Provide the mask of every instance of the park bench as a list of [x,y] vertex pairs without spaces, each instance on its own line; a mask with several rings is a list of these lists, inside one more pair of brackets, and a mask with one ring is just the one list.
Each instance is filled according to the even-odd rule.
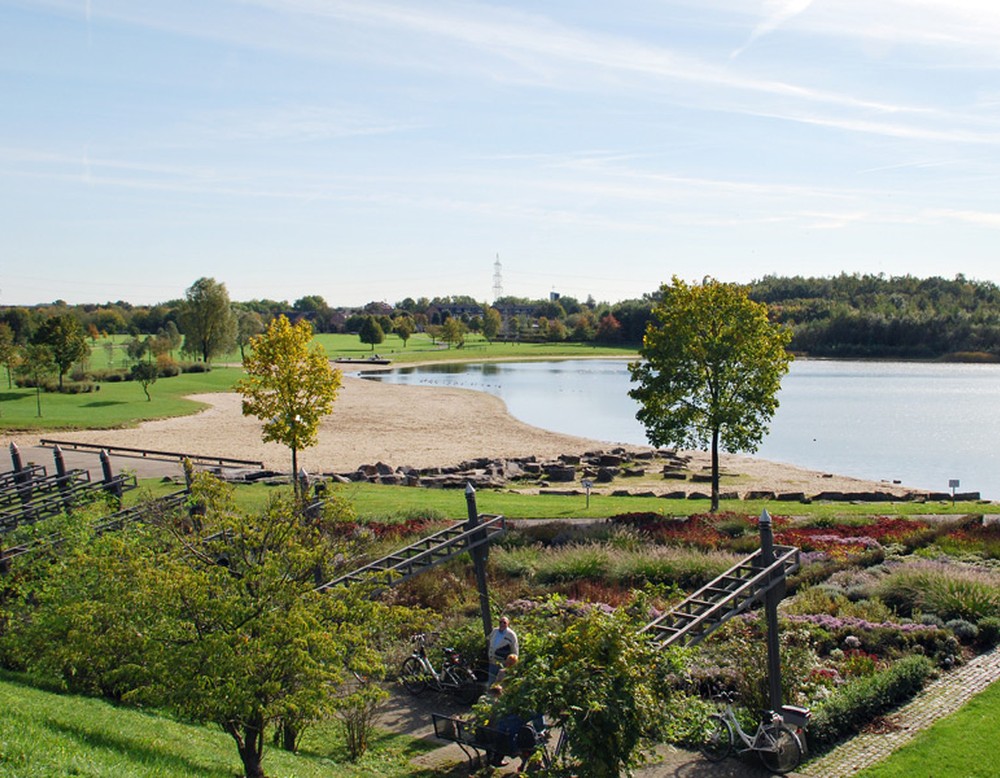
[[[518,758],[525,752],[540,752],[545,767],[550,767],[550,757],[545,747],[549,733],[539,717],[530,721],[531,727],[525,726],[530,723],[520,719],[520,725],[514,729],[478,725],[456,717],[433,713],[432,718],[436,738],[457,744],[465,755],[471,772],[482,765],[484,756],[496,756]],[[530,733],[530,740],[525,736]]]

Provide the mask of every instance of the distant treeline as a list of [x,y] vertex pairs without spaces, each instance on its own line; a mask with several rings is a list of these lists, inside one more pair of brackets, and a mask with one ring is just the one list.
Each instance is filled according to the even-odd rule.
[[[793,329],[791,349],[798,354],[817,357],[933,359],[1000,361],[1000,288],[995,283],[969,280],[960,274],[952,279],[843,274],[832,278],[766,276],[747,285],[751,298],[768,305],[772,319]],[[373,301],[359,308],[332,307],[319,295],[307,295],[295,301],[254,300],[229,304],[237,321],[236,339],[240,346],[277,314],[309,319],[317,332],[359,333],[367,319],[377,319],[384,332],[427,332],[437,337],[450,318],[460,323],[462,329],[505,340],[595,342],[638,346],[646,329],[658,291],[639,298],[613,303],[555,295],[536,300],[506,297],[488,304],[463,295],[402,300],[393,304]],[[27,343],[47,318],[69,312],[93,338],[100,334],[154,335],[161,338],[183,330],[181,313],[186,301],[174,300],[151,306],[134,306],[126,302],[69,306],[62,301],[40,306],[0,308],[0,331],[16,343]]]
[[751,297],[768,305],[772,318],[793,328],[793,336],[790,348],[796,352],[816,357],[1000,360],[1000,287],[991,282],[971,281],[960,275],[950,280],[938,277],[921,279],[910,276],[854,275],[843,274],[832,278],[786,277],[768,276],[749,285]]

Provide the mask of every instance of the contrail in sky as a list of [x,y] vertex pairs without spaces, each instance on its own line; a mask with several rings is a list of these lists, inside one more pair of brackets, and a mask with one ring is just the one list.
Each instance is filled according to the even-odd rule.
[[807,10],[814,0],[765,0],[764,7],[766,11],[770,11],[769,15],[757,25],[746,42],[731,54],[731,58],[736,58],[758,39],[780,27],[783,23]]

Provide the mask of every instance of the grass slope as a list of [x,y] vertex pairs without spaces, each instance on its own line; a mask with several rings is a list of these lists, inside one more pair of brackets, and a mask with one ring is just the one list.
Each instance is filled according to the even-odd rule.
[[[114,778],[232,778],[243,773],[233,740],[216,728],[187,725],[147,712],[114,706],[104,701],[42,691],[5,675],[0,676],[0,707],[5,711],[0,720],[0,778],[57,778],[61,776],[88,776]],[[371,752],[357,764],[344,762],[341,740],[334,727],[328,726],[305,731],[299,756],[271,748],[265,754],[264,768],[271,778],[347,778],[433,775],[410,766],[409,759],[433,747],[406,737],[386,736],[377,739]]]

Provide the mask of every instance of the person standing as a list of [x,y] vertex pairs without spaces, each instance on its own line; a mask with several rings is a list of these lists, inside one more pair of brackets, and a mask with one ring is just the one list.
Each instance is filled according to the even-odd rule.
[[493,684],[501,668],[506,662],[509,656],[519,654],[518,638],[514,630],[510,628],[508,616],[501,616],[497,626],[490,634],[488,638],[488,650],[489,668],[488,683]]

